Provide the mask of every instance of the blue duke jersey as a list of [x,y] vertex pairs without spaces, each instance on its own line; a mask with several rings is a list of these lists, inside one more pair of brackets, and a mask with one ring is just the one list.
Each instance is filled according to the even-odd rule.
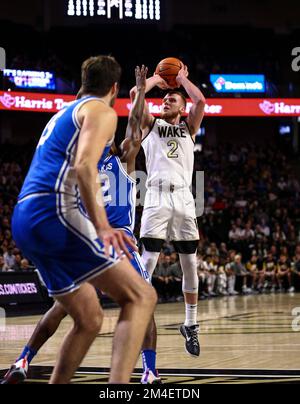
[[[94,225],[82,210],[80,204],[80,198],[74,165],[81,126],[77,118],[77,112],[82,105],[92,100],[103,101],[95,97],[86,97],[70,104],[53,117],[44,130],[36,150],[34,157],[14,211],[12,222],[12,228],[14,240],[23,253],[38,269],[46,285],[50,296],[56,296],[68,294],[79,288],[81,284],[97,276],[117,264],[120,259],[112,246],[109,257],[105,255],[103,243],[99,238]],[[103,163],[111,147],[109,143],[104,150],[100,163]]]
[[[125,170],[119,157],[113,155],[106,158],[103,164],[99,163],[99,170],[104,202],[107,216],[111,226],[118,229],[124,230],[128,235],[134,239],[135,214],[136,200],[136,182]],[[150,283],[150,277],[139,254],[129,247],[132,257],[131,264],[136,270],[146,281]]]
[[[84,104],[92,100],[96,100],[102,102],[99,98],[89,96],[73,102],[69,104],[54,116],[47,125],[40,139],[32,162],[30,168],[18,199],[21,200],[29,195],[45,193],[61,193],[73,196],[77,196],[76,182],[76,175],[74,169],[74,164],[80,130],[80,126],[77,119],[77,112]],[[104,151],[101,160],[102,164],[110,149],[111,144],[108,144]]]
[[110,223],[113,227],[128,230],[129,234],[133,234],[135,222],[136,189],[136,181],[127,174],[119,157],[111,155],[104,160],[104,163],[100,162],[98,166],[99,170],[106,212]]

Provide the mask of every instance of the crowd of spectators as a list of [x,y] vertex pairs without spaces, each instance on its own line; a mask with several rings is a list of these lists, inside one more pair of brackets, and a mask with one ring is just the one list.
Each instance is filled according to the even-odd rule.
[[272,245],[276,246],[279,251],[284,246],[287,255],[292,256],[300,239],[300,210],[299,206],[300,192],[300,184],[295,173],[295,169],[292,164],[292,157],[279,148],[278,145],[262,147],[251,145],[237,148],[229,145],[224,145],[217,148],[204,148],[202,153],[196,157],[196,170],[205,169],[205,213],[200,219],[201,236],[202,243],[213,242],[219,243],[226,242],[229,249],[233,249],[242,254],[245,260],[249,260],[254,250],[260,257],[265,257]]
[[[293,256],[288,255],[285,246],[278,250],[274,244],[267,252],[265,256],[260,256],[254,249],[252,255],[249,260],[244,260],[242,255],[235,250],[227,250],[227,244],[221,243],[219,247],[215,243],[211,243],[204,249],[199,248],[197,259],[199,283],[200,299],[229,296],[268,293],[282,293],[286,292],[293,293],[300,290],[300,242],[296,247]],[[182,279],[183,275],[178,256],[174,251],[170,244],[166,244],[164,251],[160,256],[158,264],[153,276],[153,284],[158,291],[159,297],[162,302],[182,301]]]
[[[16,246],[12,236],[11,227],[11,217],[15,203],[24,179],[24,172],[22,169],[20,164],[15,161],[9,161],[14,159],[15,152],[13,147],[4,148],[6,147],[1,145],[0,170],[0,272],[14,271],[15,272],[27,271],[33,268],[27,259],[23,257],[20,251]],[[20,149],[18,152],[20,162],[24,156]]]

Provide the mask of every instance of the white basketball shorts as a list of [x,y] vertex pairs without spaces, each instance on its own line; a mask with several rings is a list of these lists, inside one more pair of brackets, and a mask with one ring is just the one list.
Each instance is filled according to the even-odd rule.
[[185,188],[175,190],[174,192],[161,191],[156,188],[149,188],[146,194],[141,226],[140,238],[153,238],[174,241],[190,241],[199,240],[199,232],[197,223],[194,198],[190,190]]

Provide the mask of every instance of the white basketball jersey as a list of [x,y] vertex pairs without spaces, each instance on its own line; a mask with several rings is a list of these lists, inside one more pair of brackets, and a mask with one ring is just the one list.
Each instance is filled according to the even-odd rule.
[[191,186],[194,166],[194,143],[187,125],[184,120],[178,125],[172,125],[162,119],[156,119],[154,123],[153,127],[148,136],[145,137],[142,143],[146,159],[146,165],[148,174],[147,187],[162,187],[166,189],[171,186],[178,188],[188,188]]

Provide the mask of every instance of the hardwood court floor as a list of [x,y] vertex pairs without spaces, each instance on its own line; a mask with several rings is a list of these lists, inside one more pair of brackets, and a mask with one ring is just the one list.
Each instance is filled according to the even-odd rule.
[[[266,295],[223,298],[200,302],[199,306],[200,338],[202,349],[200,358],[190,358],[185,352],[183,339],[178,332],[178,328],[184,316],[184,305],[180,303],[159,305],[155,314],[158,327],[158,365],[165,383],[250,383],[285,382],[300,383],[300,332],[293,331],[292,323],[295,318],[291,312],[298,306],[300,315],[300,294],[290,295],[286,294],[280,295]],[[119,310],[113,309],[105,312],[106,318],[101,332],[83,363],[74,380],[75,383],[106,383],[110,359],[112,337]],[[30,336],[40,316],[8,318],[5,331],[0,329],[0,369],[6,369],[17,356]],[[30,378],[30,382],[45,382],[49,376],[62,340],[70,326],[70,320],[66,318],[55,335],[42,349],[34,361]],[[133,377],[133,382],[139,382],[139,375]],[[141,369],[141,360],[136,367]]]

